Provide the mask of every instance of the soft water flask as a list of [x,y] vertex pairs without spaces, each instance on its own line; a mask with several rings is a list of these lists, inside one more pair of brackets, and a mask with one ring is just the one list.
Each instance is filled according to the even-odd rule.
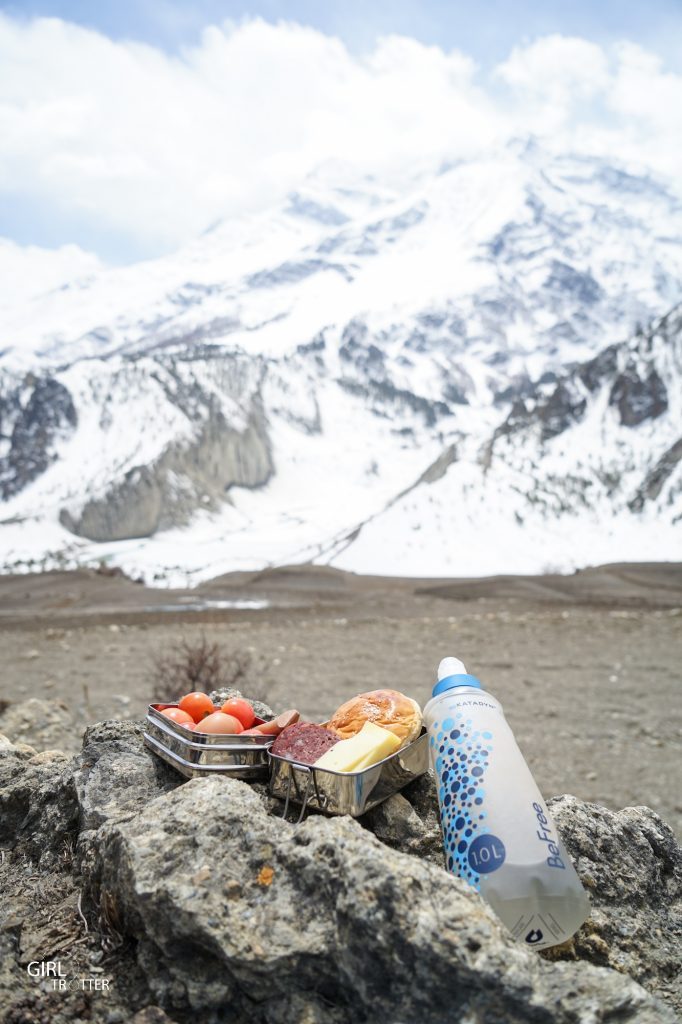
[[429,734],[431,760],[436,778],[447,869],[475,887],[518,940],[539,950],[568,940],[589,915],[589,901],[499,704],[456,658],[444,658],[439,667],[437,684],[423,714]]

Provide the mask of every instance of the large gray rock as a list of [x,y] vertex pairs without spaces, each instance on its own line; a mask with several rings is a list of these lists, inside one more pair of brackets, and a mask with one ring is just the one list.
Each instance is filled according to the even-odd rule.
[[176,787],[182,780],[178,774],[147,750],[142,741],[144,726],[141,722],[104,722],[87,729],[83,741],[83,750],[76,763],[74,778],[80,813],[79,825],[81,832],[97,829],[106,822],[126,820],[139,813],[140,809],[161,793]]
[[442,867],[444,858],[435,782],[431,772],[427,772],[404,789],[358,819],[383,842],[392,847],[430,861]]
[[82,752],[75,762],[73,777],[78,807],[79,835],[77,849],[80,866],[88,872],[88,865],[92,857],[92,844],[97,831],[104,823],[125,821],[135,816],[160,794],[173,789],[182,783],[182,777],[158,758],[152,755],[143,744],[142,737],[144,726],[142,722],[107,721],[91,727],[84,735]]
[[0,848],[33,861],[45,869],[58,865],[69,859],[77,828],[78,812],[71,759],[60,751],[49,751],[39,754],[22,744],[15,746],[7,743],[0,745]]
[[435,788],[428,774],[357,822],[312,815],[300,827],[281,820],[281,803],[268,796],[267,787],[218,778],[187,782],[143,749],[143,723],[111,721],[87,729],[82,753],[76,759],[0,738],[0,885],[10,896],[0,906],[0,947],[9,957],[7,970],[0,969],[0,1001],[11,1007],[12,1021],[77,1019],[82,1015],[76,1000],[50,1006],[29,987],[12,988],[23,958],[54,943],[55,930],[71,939],[83,923],[76,909],[79,892],[90,932],[58,955],[74,966],[95,955],[100,931],[122,945],[113,973],[117,995],[106,1005],[92,1003],[92,1020],[119,1024],[155,1002],[181,1024],[199,1015],[207,1024],[245,1020],[270,1024],[342,1024],[369,1021],[477,1022],[672,1022],[681,997],[677,975],[681,881],[679,847],[667,826],[646,807],[614,812],[566,796],[550,802],[556,822],[591,897],[593,914],[572,942],[540,956],[516,944],[476,894],[443,870]]
[[[271,817],[258,795],[243,783],[220,777],[194,780],[154,800],[128,821],[111,821],[97,831],[89,866],[93,898],[107,893],[126,932],[137,940],[137,956],[156,1000],[168,1012],[185,1020],[198,1015],[206,1022],[259,1021],[280,1024],[307,1021],[408,1021],[545,1022],[605,1021],[672,1022],[675,1015],[627,976],[584,963],[549,963],[517,944],[472,890],[437,867],[386,847],[353,820],[312,817],[297,827]],[[325,1005],[334,1009],[324,1018]]]
[[627,808],[616,813],[598,805],[585,804],[571,796],[562,796],[549,802],[553,817],[591,900],[592,910],[590,918],[574,939],[575,956],[606,965],[629,975],[682,1011],[682,851],[671,828],[648,807]]

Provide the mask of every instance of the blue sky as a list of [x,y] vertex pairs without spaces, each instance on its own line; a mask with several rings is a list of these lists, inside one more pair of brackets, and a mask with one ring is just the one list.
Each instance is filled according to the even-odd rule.
[[673,185],[682,179],[682,2],[669,0],[628,3],[612,0],[447,2],[443,0],[321,0],[261,1],[248,4],[210,0],[120,0],[114,3],[73,0],[0,1],[0,239],[52,249],[72,242],[107,262],[125,263],[175,250],[218,219],[252,212],[279,201],[320,167],[343,161],[361,172],[386,175],[413,160],[469,159],[504,144],[509,138],[533,134],[550,146],[605,155],[623,165],[638,161]]
[[98,3],[91,0],[24,0],[17,2],[0,1],[0,9],[16,16],[54,16],[95,28],[115,39],[134,38],[172,51],[197,40],[202,28],[209,24],[256,15],[272,21],[291,20],[340,37],[354,53],[371,47],[378,36],[393,33],[410,36],[428,44],[461,49],[485,66],[502,60],[514,45],[551,33],[582,36],[604,45],[625,37],[661,54],[672,69],[682,69],[682,3],[678,0],[518,0],[347,0],[257,0],[247,3],[218,0],[118,0]]

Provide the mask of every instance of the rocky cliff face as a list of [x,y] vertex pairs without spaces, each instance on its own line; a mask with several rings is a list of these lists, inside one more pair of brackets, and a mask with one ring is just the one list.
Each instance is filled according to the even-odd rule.
[[541,442],[545,442],[583,421],[589,405],[604,396],[607,407],[617,410],[617,420],[620,425],[633,428],[647,421],[651,422],[662,416],[669,408],[668,391],[661,372],[672,385],[682,360],[682,308],[677,308],[664,317],[649,332],[639,331],[630,339],[609,347],[596,357],[570,367],[560,375],[552,375],[533,384],[524,385],[505,424],[495,432],[499,437],[536,429]]
[[266,484],[273,471],[269,440],[261,402],[257,400],[248,415],[246,426],[242,431],[231,427],[221,411],[210,409],[194,441],[169,445],[155,462],[132,468],[100,498],[89,500],[74,517],[66,508],[60,512],[60,523],[75,534],[94,541],[105,542],[152,536],[157,532],[187,525],[198,510],[214,511],[220,508],[232,486],[252,488]]
[[[646,459],[643,470],[636,429],[646,423],[650,435],[656,423],[670,411],[669,390],[674,390],[675,416],[663,427],[674,439],[678,425],[678,383],[682,366],[682,308],[676,308],[648,331],[638,331],[633,338],[610,347],[596,357],[573,366],[548,382],[539,381],[515,401],[507,420],[495,431],[487,466],[495,454],[514,467],[527,458],[534,442],[537,447],[538,479],[543,475],[543,449],[547,442],[564,434],[566,444],[593,442],[607,451],[575,450],[574,465],[583,462],[582,500],[591,505],[595,498],[587,492],[597,482],[588,471],[596,469],[611,498],[619,498],[632,511],[642,512],[648,502],[654,502],[676,474],[680,442],[677,438],[653,465]],[[676,504],[682,491],[682,480],[678,479],[668,493],[668,504]],[[622,458],[609,458],[612,441],[617,435]],[[576,428],[592,419],[593,423],[592,437]],[[568,501],[572,504],[570,492],[572,482],[569,476],[565,481]],[[623,458],[628,441],[631,451]],[[560,481],[553,480],[554,487],[561,487]]]
[[[0,868],[7,897],[0,909],[0,990],[7,1023],[48,1020],[57,1024],[83,1016],[95,1021],[250,1021],[274,1024],[422,1020],[427,1024],[470,1018],[482,1022],[671,1022],[681,1005],[678,956],[682,853],[670,829],[647,807],[614,812],[564,796],[551,804],[557,824],[592,900],[592,915],[572,942],[540,956],[516,944],[482,901],[441,867],[434,786],[422,778],[359,821],[312,816],[300,826],[281,820],[282,804],[269,797],[264,787],[216,777],[185,782],[144,750],[139,724],[108,722],[89,729],[75,759],[2,740],[0,747],[0,842],[5,852]],[[57,957],[73,977],[100,977],[112,982],[108,995],[48,992],[25,973],[26,962]]]
[[37,376],[30,373],[19,379],[6,378],[0,385],[0,436],[4,449],[0,462],[0,496],[5,500],[20,492],[43,473],[58,457],[58,442],[68,440],[77,426],[78,418],[72,397],[67,388],[52,376]]
[[[274,471],[267,419],[259,389],[263,371],[258,362],[251,362],[207,348],[170,356],[161,353],[150,360],[124,358],[109,365],[105,378],[89,372],[81,383],[81,393],[92,404],[91,417],[96,419],[91,457],[97,463],[95,494],[82,504],[73,501],[59,510],[59,522],[73,534],[99,543],[151,536],[160,531],[186,526],[198,511],[209,513],[222,509],[232,487],[256,488],[266,483]],[[129,436],[129,457],[121,462],[118,441],[122,432]],[[117,408],[122,392],[140,415]],[[172,424],[174,439],[169,442],[163,431]],[[57,414],[54,408],[46,413],[53,419]],[[97,449],[96,438],[102,439],[102,447]]]

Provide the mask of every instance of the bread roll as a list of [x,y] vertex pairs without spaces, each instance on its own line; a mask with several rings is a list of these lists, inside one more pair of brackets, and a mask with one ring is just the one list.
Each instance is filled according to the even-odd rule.
[[395,690],[383,689],[361,694],[351,699],[339,707],[327,725],[345,740],[359,732],[367,721],[392,731],[401,741],[401,746],[405,746],[419,735],[422,727],[422,715],[419,706],[414,700]]

